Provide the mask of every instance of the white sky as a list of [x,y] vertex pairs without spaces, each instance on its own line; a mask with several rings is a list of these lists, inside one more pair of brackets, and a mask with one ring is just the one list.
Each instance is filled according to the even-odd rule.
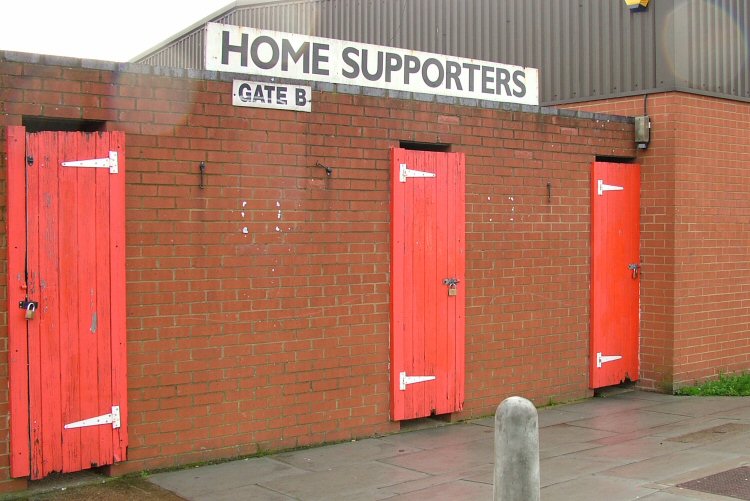
[[17,51],[113,61],[127,61],[229,4],[232,0],[127,0],[118,2],[111,0],[0,0],[0,50]]

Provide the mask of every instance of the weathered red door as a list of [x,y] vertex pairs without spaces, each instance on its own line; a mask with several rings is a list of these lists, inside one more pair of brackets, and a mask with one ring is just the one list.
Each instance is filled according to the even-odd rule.
[[124,460],[127,446],[127,403],[125,321],[124,134],[115,132],[99,133],[42,132],[26,135],[24,127],[8,127],[9,353],[11,420],[11,475],[40,479],[52,472],[71,472]]
[[462,410],[464,397],[465,221],[465,171],[463,154],[392,149],[392,265],[391,288],[392,315],[391,328],[391,413],[393,420],[403,420]]
[[592,274],[591,299],[590,386],[594,388],[618,384],[627,380],[634,381],[639,378],[639,334],[640,232],[639,221],[640,199],[640,166],[633,164],[595,162],[592,167]]

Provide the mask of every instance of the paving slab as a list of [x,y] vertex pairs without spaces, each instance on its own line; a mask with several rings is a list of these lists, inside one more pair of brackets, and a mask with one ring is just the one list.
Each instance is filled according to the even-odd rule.
[[625,465],[606,469],[606,474],[610,476],[662,483],[669,483],[669,479],[679,475],[689,474],[694,471],[696,475],[701,475],[701,470],[712,464],[718,463],[728,459],[728,455],[696,450],[681,450],[681,451],[635,462]]
[[612,445],[603,445],[599,447],[588,449],[572,454],[573,457],[606,460],[615,463],[625,464],[671,454],[691,448],[690,444],[666,441],[658,437],[647,436],[633,440]]
[[464,472],[483,465],[493,463],[494,437],[490,435],[489,439],[453,444],[445,447],[427,450],[382,460],[382,462],[407,469],[432,475],[438,475],[453,472]]
[[587,428],[608,431],[616,433],[626,433],[641,430],[647,430],[659,426],[687,421],[687,417],[679,415],[665,413],[642,409],[625,409],[618,412],[599,415],[591,418],[579,420],[568,423],[572,425]]
[[[392,496],[420,491],[436,486],[444,485],[459,480],[468,480],[482,474],[482,467],[478,467],[475,471],[471,471],[458,473],[449,473],[441,475],[430,475],[426,477],[379,488],[379,492],[383,494],[384,498]],[[489,482],[491,485],[492,479],[492,471],[489,472]]]
[[187,499],[209,499],[221,491],[235,490],[241,488],[248,488],[262,481],[283,477],[303,474],[307,472],[276,460],[271,457],[245,459],[219,464],[191,468],[175,471],[155,474],[149,477],[149,481],[161,487],[176,493]]
[[675,426],[671,423],[666,425],[658,426],[648,430],[649,434],[656,436],[660,436],[668,440],[679,440],[679,437],[701,432],[731,423],[741,423],[744,421],[733,419],[727,419],[722,415],[718,417],[714,416],[707,416],[697,417],[680,423],[680,426]]
[[668,402],[673,399],[662,400],[664,399],[639,398],[630,396],[630,394],[623,394],[612,397],[602,398],[594,398],[568,405],[562,406],[559,408],[581,415],[585,418],[591,418],[621,413],[625,411],[652,407],[664,402]]
[[445,484],[406,494],[390,497],[388,501],[454,501],[461,500],[484,501],[493,501],[493,489],[492,485],[481,483],[477,483],[463,480],[459,480]]
[[602,438],[614,436],[617,433],[600,430],[594,430],[570,425],[566,423],[541,428],[539,433],[540,441],[540,458],[544,459],[572,453],[601,446],[594,441]]
[[[742,405],[744,406],[728,411],[722,412],[721,417],[726,419],[743,420],[750,423],[750,406],[746,405]],[[746,400],[750,397],[735,397],[741,400]]]
[[435,449],[457,444],[480,440],[494,440],[494,427],[478,426],[468,423],[457,423],[457,424],[442,426],[437,428],[433,428],[391,435],[379,438],[385,442],[422,449],[424,450]]
[[684,501],[689,500],[716,501],[728,501],[726,497],[717,497],[698,492],[675,488],[674,490],[660,491],[646,496],[639,499],[646,501]]
[[396,467],[376,461],[343,466],[320,472],[313,472],[260,481],[259,485],[271,491],[283,494],[296,499],[310,501],[340,499],[378,499],[377,493],[379,488],[407,481],[427,477],[424,473]]
[[541,492],[541,500],[546,501],[580,501],[586,499],[606,499],[606,501],[631,501],[658,492],[658,489],[644,487],[631,481],[624,479],[595,474],[596,475],[585,475],[569,481],[542,487]]
[[610,469],[620,463],[599,459],[582,458],[571,456],[561,456],[551,458],[541,461],[540,468],[540,485],[543,487],[565,482],[587,475]]
[[[562,406],[560,407],[552,407],[539,409],[538,411],[539,429],[586,418],[588,416],[583,413],[575,412],[574,407]],[[494,418],[493,423],[491,426],[494,426]]]
[[726,397],[700,397],[702,398],[673,400],[665,403],[660,403],[656,408],[650,410],[657,410],[662,413],[673,414],[689,417],[699,417],[713,415],[720,415],[724,416],[727,412],[744,407],[742,398]]
[[373,438],[348,442],[326,446],[312,448],[301,451],[287,452],[274,455],[274,459],[301,469],[309,471],[326,471],[340,466],[402,456],[413,453],[422,451],[422,449],[401,444]]

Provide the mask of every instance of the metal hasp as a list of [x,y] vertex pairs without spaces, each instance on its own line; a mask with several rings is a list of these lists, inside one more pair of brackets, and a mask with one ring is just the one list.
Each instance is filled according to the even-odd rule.
[[38,302],[26,300],[21,300],[23,301],[19,301],[19,308],[24,310],[28,310],[30,306],[31,306],[34,310],[38,308],[39,304]]
[[408,169],[405,163],[400,163],[400,174],[399,176],[400,182],[405,183],[407,178],[432,178],[437,177],[435,173],[426,172]]
[[635,279],[638,277],[639,271],[641,267],[638,263],[632,263],[628,265],[628,269],[631,270],[632,274],[632,278]]
[[120,415],[120,410],[119,406],[112,406],[112,412],[109,414],[102,415],[67,424],[63,427],[66,429],[70,429],[94,426],[104,424],[112,424],[112,428],[115,429],[120,428],[121,424]]
[[606,191],[623,191],[625,187],[604,184],[603,180],[599,179],[601,180],[597,180],[598,191],[598,195],[601,196]]
[[76,161],[62,162],[62,166],[71,167],[81,167],[104,168],[108,168],[111,175],[112,174],[118,174],[118,153],[115,151],[109,151],[109,157],[104,158]]
[[408,385],[416,383],[424,382],[436,379],[436,376],[407,376],[406,372],[400,372],[400,390],[405,391],[407,386]]
[[601,368],[603,364],[621,359],[623,359],[621,355],[608,356],[604,355],[603,356],[601,352],[597,352],[597,368]]

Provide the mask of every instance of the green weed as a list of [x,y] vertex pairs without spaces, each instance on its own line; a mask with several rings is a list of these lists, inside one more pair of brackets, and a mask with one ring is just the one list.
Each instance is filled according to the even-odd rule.
[[718,380],[708,381],[699,385],[683,387],[679,389],[674,393],[677,395],[702,396],[750,396],[750,374],[744,374],[738,375],[726,375],[720,374]]

